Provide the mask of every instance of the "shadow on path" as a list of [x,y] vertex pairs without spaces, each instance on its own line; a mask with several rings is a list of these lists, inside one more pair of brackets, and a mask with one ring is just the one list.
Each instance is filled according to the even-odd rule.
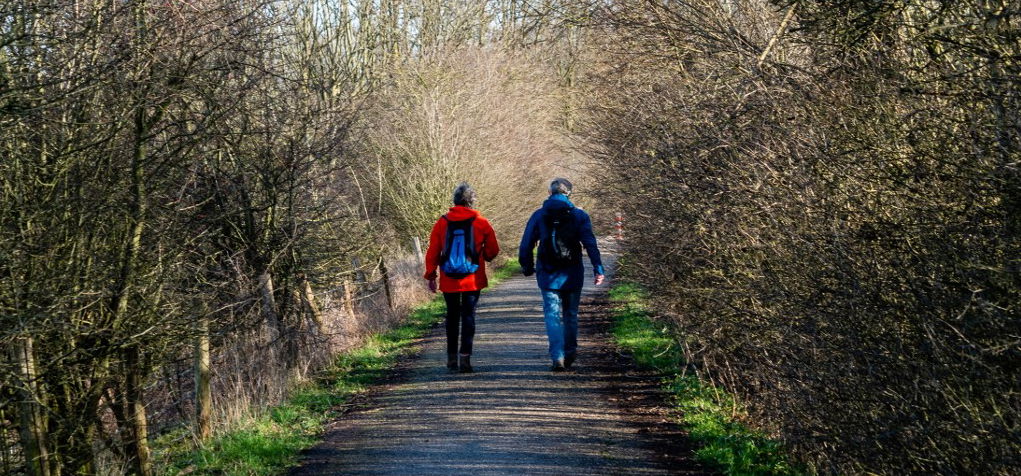
[[608,287],[586,287],[581,316],[582,325],[576,369],[566,373],[550,373],[540,295],[533,279],[518,275],[482,296],[478,313],[473,374],[450,373],[445,367],[445,337],[439,328],[422,342],[422,354],[401,364],[400,377],[374,390],[367,403],[343,416],[330,427],[319,445],[303,453],[300,466],[291,470],[289,475],[513,474],[706,474],[691,459],[691,451],[681,431],[667,422],[656,404],[661,402],[655,378],[635,371],[611,349],[604,332],[608,326],[605,292]]

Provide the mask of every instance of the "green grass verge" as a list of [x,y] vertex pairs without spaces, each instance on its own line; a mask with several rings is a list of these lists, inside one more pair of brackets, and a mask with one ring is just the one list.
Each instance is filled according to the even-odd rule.
[[509,259],[499,268],[492,271],[489,281],[489,285],[492,286],[516,274],[520,274],[522,268],[516,257],[512,259]]
[[789,463],[781,445],[759,432],[754,431],[732,418],[736,405],[732,396],[702,382],[694,375],[681,375],[684,365],[683,356],[677,340],[669,328],[655,321],[648,307],[648,295],[639,287],[632,284],[620,284],[611,289],[610,296],[615,306],[613,335],[617,344],[631,352],[639,366],[655,370],[664,375],[662,386],[671,396],[679,420],[700,447],[696,452],[697,458],[729,475],[799,475],[805,473]]
[[[437,295],[429,302],[415,309],[400,326],[387,332],[369,337],[361,346],[338,357],[333,365],[319,374],[317,378],[293,390],[285,403],[269,409],[264,414],[238,425],[234,430],[218,435],[201,448],[192,448],[185,429],[164,435],[154,442],[158,460],[164,461],[163,474],[172,475],[186,471],[191,474],[242,475],[274,475],[296,462],[298,453],[316,443],[325,423],[336,417],[338,407],[382,378],[403,357],[413,352],[412,344],[442,320],[445,310],[442,295]],[[520,271],[520,267],[516,260],[511,260],[491,274],[490,285],[494,285]]]

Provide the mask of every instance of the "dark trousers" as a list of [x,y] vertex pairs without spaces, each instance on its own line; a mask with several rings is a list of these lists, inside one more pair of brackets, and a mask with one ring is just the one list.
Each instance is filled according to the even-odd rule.
[[[469,291],[453,293],[443,293],[447,308],[445,323],[447,335],[447,351],[448,355],[460,353],[468,355],[472,354],[473,341],[475,330],[475,313],[480,291]],[[459,327],[460,329],[460,350],[458,346]]]

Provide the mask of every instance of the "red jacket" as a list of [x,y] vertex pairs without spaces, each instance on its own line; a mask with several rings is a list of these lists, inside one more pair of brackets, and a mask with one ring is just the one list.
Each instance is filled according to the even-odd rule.
[[[481,216],[478,211],[462,206],[455,206],[450,208],[446,216],[450,221],[462,221],[474,217],[473,232],[476,250],[480,250],[480,260],[478,270],[473,274],[460,279],[447,277],[440,269],[440,276],[439,287],[440,291],[449,293],[480,290],[488,286],[488,282],[485,269],[485,263],[494,259],[500,251],[494,230],[488,220]],[[429,243],[425,258],[426,265],[424,278],[428,280],[436,278],[440,255],[443,249],[447,226],[447,221],[441,217],[434,226],[430,235]]]

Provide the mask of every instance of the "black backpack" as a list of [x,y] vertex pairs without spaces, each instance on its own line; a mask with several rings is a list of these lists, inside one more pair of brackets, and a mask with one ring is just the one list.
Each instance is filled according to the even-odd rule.
[[574,220],[573,207],[555,211],[544,211],[543,218],[545,225],[545,232],[541,237],[538,250],[540,259],[544,265],[555,267],[565,267],[580,260],[581,248]]
[[475,273],[478,269],[479,255],[475,247],[473,227],[474,217],[467,220],[457,221],[450,220],[444,215],[443,217],[447,222],[444,244],[440,257],[440,269],[450,278],[463,278]]

